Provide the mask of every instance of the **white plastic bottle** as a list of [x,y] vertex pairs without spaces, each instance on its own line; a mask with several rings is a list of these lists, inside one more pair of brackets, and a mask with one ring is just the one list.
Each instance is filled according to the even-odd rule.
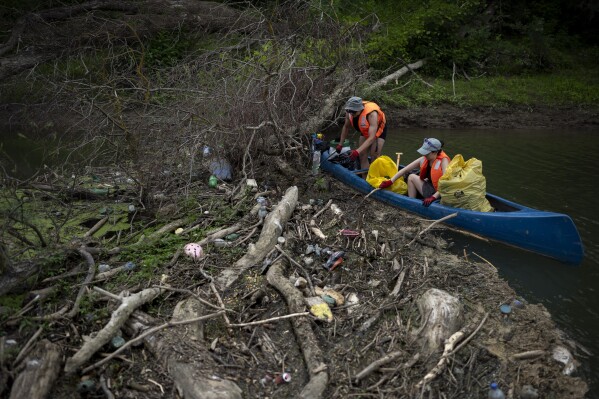
[[493,382],[490,384],[490,388],[488,394],[488,399],[505,399],[505,396],[503,392],[498,386],[497,382]]
[[313,160],[312,167],[312,175],[317,175],[319,171],[320,165],[320,161],[321,155],[320,151],[316,150],[313,153],[313,157],[312,162]]

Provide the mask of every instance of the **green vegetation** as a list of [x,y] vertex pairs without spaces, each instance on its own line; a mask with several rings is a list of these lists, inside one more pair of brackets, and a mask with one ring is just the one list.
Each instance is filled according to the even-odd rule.
[[423,77],[425,81],[433,85],[432,89],[417,79],[412,79],[410,84],[400,83],[401,90],[397,90],[394,84],[387,85],[384,89],[372,94],[372,98],[389,105],[400,107],[429,106],[449,103],[459,106],[518,106],[522,105],[561,106],[594,106],[599,105],[599,68],[580,70],[566,70],[557,72],[507,77],[497,76],[474,78],[467,80],[462,77],[456,78],[454,96],[454,87],[451,79],[434,79]]

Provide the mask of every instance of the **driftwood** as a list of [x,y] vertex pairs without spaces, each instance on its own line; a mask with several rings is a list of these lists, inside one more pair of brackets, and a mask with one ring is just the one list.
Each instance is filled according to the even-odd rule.
[[429,382],[438,376],[445,369],[447,362],[448,358],[452,352],[457,342],[459,342],[464,337],[464,332],[460,331],[455,333],[445,341],[445,346],[443,354],[436,366],[421,380],[416,384],[416,388],[419,389],[425,384]]
[[284,196],[274,209],[264,218],[264,225],[261,234],[257,242],[253,245],[249,245],[247,253],[241,258],[231,267],[224,270],[217,279],[218,283],[224,288],[228,287],[246,270],[255,265],[260,263],[270,252],[276,246],[278,237],[282,234],[285,225],[291,216],[297,204],[298,194],[298,190],[296,186],[289,187]]
[[47,397],[60,372],[61,351],[59,346],[46,340],[42,340],[36,344],[32,352],[25,360],[25,369],[15,378],[10,395],[10,399],[30,398],[30,399]]
[[[189,351],[172,351],[173,345],[185,345],[187,341],[184,337],[186,331],[181,327],[170,328],[166,331],[159,332],[158,327],[149,328],[149,324],[155,321],[142,312],[136,311],[133,318],[126,323],[126,328],[132,331],[147,330],[137,338],[143,339],[143,343],[149,350],[163,365],[169,372],[181,397],[188,399],[241,399],[242,390],[233,382],[228,380],[216,380],[209,378],[216,366],[213,359],[208,352],[208,348],[202,346],[201,341],[197,341]],[[213,317],[219,316],[222,312],[201,316],[203,311],[200,306],[188,307],[185,316],[191,318],[187,320],[180,320],[181,314],[173,313],[173,320],[169,323],[165,323],[170,327],[186,324],[193,325]],[[181,353],[193,353],[198,360],[190,359],[181,356]]]
[[355,378],[356,382],[357,382],[369,375],[384,365],[393,361],[394,361],[403,355],[405,353],[402,351],[396,351],[391,353],[373,362],[356,375]]
[[80,350],[67,360],[64,370],[66,374],[71,374],[75,372],[88,360],[104,345],[112,339],[134,311],[139,307],[157,297],[163,290],[156,288],[148,288],[136,294],[123,298],[120,306],[112,314],[111,319],[103,329],[99,331],[94,338],[84,343]]
[[421,330],[423,345],[427,354],[433,353],[437,351],[441,343],[445,341],[448,337],[460,329],[463,323],[462,307],[458,299],[452,296],[445,291],[433,288],[428,290],[418,301],[418,306],[423,322]]
[[391,81],[399,78],[409,72],[409,71],[417,69],[421,67],[425,64],[425,60],[420,60],[414,63],[409,64],[401,68],[395,72],[383,78],[369,86],[369,89],[375,89],[385,85]]
[[[310,381],[304,387],[298,397],[303,398],[317,399],[322,397],[328,383],[328,375],[324,361],[323,355],[318,345],[318,342],[311,328],[309,321],[302,318],[293,318],[291,322],[296,336],[296,340],[300,346],[310,377]],[[295,313],[303,312],[305,308],[303,295],[282,274],[283,264],[282,259],[273,264],[270,268],[267,274],[267,281],[273,286],[283,295],[286,301],[290,312]]]

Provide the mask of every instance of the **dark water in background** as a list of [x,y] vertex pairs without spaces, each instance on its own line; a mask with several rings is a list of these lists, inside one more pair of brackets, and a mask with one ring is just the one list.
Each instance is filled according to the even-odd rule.
[[[599,234],[599,190],[597,181],[599,161],[599,129],[590,131],[504,130],[446,130],[398,129],[389,131],[383,153],[395,160],[397,152],[403,152],[401,163],[407,164],[420,155],[416,152],[425,137],[434,137],[445,141],[445,151],[451,156],[461,153],[466,160],[474,156],[483,162],[483,172],[487,181],[487,191],[533,208],[568,214],[574,221],[582,238],[585,249],[585,257],[580,265],[572,266],[497,243],[486,243],[458,234],[451,235],[456,253],[462,255],[464,247],[469,252],[475,252],[495,265],[504,279],[522,296],[530,302],[543,304],[551,313],[558,326],[593,354],[588,356],[579,351],[576,358],[583,363],[583,371],[591,380],[590,397],[599,397],[599,383]],[[357,134],[352,133],[352,141],[357,140]]]

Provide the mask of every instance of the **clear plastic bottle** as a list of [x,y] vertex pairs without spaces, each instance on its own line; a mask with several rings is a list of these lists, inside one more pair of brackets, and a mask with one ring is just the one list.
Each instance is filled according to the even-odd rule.
[[505,396],[503,392],[498,386],[497,382],[493,382],[490,384],[490,388],[488,394],[488,399],[505,399]]
[[321,155],[320,151],[316,150],[313,152],[312,167],[312,175],[317,175],[319,171],[320,165],[320,161]]

